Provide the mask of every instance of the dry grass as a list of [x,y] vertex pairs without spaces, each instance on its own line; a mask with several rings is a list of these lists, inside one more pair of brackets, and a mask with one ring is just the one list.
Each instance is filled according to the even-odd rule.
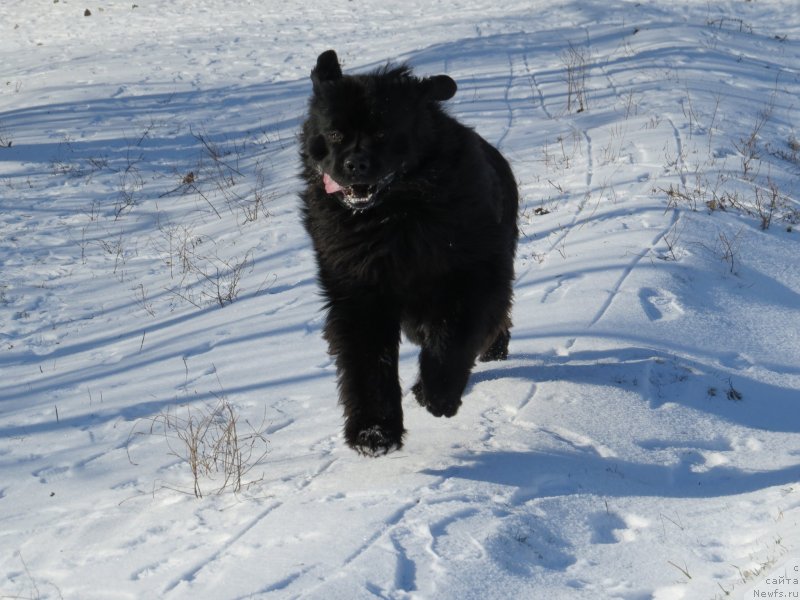
[[[264,435],[264,423],[254,427],[247,419],[242,422],[236,408],[222,395],[214,405],[195,407],[187,405],[166,409],[154,417],[139,421],[129,437],[129,443],[134,436],[146,435],[163,437],[167,445],[169,454],[179,459],[188,469],[191,479],[191,490],[176,485],[164,486],[202,498],[207,493],[219,494],[227,490],[239,492],[256,481],[249,478],[253,469],[262,463],[268,452],[268,442]],[[148,425],[143,431],[139,429],[142,421]]]

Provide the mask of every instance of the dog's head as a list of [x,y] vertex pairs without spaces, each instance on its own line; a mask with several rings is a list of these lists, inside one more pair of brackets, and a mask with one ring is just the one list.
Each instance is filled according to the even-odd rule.
[[438,109],[438,102],[447,100],[455,94],[457,85],[450,77],[443,75],[420,79],[412,75],[408,66],[386,67],[365,75],[343,75],[336,52],[329,50],[320,55],[311,74],[313,89],[308,117],[303,130],[304,156],[318,174],[327,194],[334,197],[352,210],[363,211],[374,205],[382,194],[398,177],[417,168],[425,159],[426,151],[437,137],[431,123],[432,112]]

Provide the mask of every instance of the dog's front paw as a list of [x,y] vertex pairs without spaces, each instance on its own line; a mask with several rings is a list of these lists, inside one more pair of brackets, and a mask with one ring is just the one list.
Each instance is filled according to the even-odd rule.
[[445,417],[449,418],[456,415],[462,403],[460,397],[450,397],[434,395],[425,392],[421,380],[412,387],[412,391],[418,403],[425,408],[433,415],[437,417]]
[[399,450],[403,444],[402,437],[403,431],[396,432],[379,425],[372,425],[356,432],[352,435],[347,435],[347,442],[349,446],[360,454],[370,457],[377,457],[385,455],[395,450]]

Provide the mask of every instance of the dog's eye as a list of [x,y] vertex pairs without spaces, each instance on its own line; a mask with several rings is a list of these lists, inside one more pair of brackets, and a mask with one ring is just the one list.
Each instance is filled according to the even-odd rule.
[[331,130],[326,133],[326,136],[329,141],[333,143],[341,143],[344,138],[343,134],[337,130]]
[[318,135],[311,138],[308,142],[308,151],[310,156],[317,161],[321,161],[328,153],[328,147],[323,136],[322,135]]

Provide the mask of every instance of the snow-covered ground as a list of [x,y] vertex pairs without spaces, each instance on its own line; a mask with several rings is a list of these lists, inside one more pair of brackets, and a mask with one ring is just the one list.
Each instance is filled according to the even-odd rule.
[[[800,584],[764,580],[770,574],[800,574],[800,224],[800,14],[794,0],[658,1],[333,0],[329,2],[209,0],[101,2],[2,0],[0,15],[0,596],[18,598],[317,598],[710,600],[772,592],[800,595]],[[477,366],[457,417],[438,421],[417,405],[409,391],[417,370],[414,346],[400,349],[408,435],[405,449],[380,459],[361,458],[343,445],[334,371],[320,335],[322,316],[311,249],[298,220],[297,136],[316,55],[335,47],[350,73],[404,60],[424,75],[448,73],[460,84],[449,110],[500,147],[515,168],[523,198],[511,358]],[[211,477],[201,468],[231,454],[243,463]],[[194,434],[198,453],[197,499],[188,451]]]

